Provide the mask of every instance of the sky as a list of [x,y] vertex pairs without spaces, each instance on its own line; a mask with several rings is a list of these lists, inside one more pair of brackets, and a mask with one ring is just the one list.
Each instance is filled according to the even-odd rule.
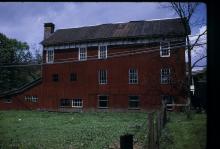
[[[27,42],[30,47],[32,51],[35,46],[39,47],[41,42],[43,38],[43,29],[44,23],[51,22],[55,24],[55,29],[70,28],[110,23],[126,22],[138,20],[150,20],[157,19],[174,18],[178,17],[172,9],[167,8],[163,7],[168,3],[142,2],[0,2],[0,32],[6,35],[7,37],[16,39],[23,42]],[[207,19],[206,13],[207,15],[206,5],[202,3],[198,8],[193,18],[204,18],[205,23]],[[198,34],[200,31],[206,27],[206,22],[205,25],[201,26],[192,27],[191,29],[192,35]]]

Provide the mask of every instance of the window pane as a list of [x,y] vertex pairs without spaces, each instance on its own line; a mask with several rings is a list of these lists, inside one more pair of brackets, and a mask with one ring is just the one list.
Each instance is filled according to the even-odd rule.
[[71,106],[71,100],[69,99],[61,99],[60,104],[62,106]]
[[170,56],[170,43],[168,42],[161,42],[160,45],[160,55],[163,56]]
[[168,68],[163,68],[165,69],[161,69],[161,82],[162,84],[166,84],[170,83],[171,76],[170,69]]
[[108,107],[108,96],[99,96],[99,107],[106,108]]
[[107,71],[105,70],[99,70],[99,83],[102,84],[106,84],[107,82]]
[[129,96],[129,108],[138,108],[139,106],[139,96]]
[[99,46],[99,58],[103,59],[101,58],[107,58],[107,46]]
[[137,69],[129,69],[129,84],[137,84],[138,82],[138,76]]
[[79,48],[79,60],[86,60],[87,56],[87,52],[86,48]]
[[52,77],[53,82],[54,81],[58,81],[59,79],[59,78],[58,74],[53,74]]
[[76,81],[77,80],[77,76],[76,73],[71,73],[70,76],[70,81]]

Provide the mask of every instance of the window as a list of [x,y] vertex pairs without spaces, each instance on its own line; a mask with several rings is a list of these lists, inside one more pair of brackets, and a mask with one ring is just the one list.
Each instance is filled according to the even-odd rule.
[[6,103],[12,103],[12,99],[9,97],[7,97],[3,99],[3,102]]
[[133,109],[138,108],[139,108],[139,96],[129,96],[129,108],[135,108]]
[[99,108],[108,108],[108,96],[99,96]]
[[99,55],[99,59],[106,59],[107,57],[107,46],[99,46],[99,50],[98,55]]
[[55,82],[59,81],[59,77],[58,74],[53,74],[52,76],[52,80]]
[[107,71],[105,70],[99,70],[99,84],[107,84]]
[[72,102],[72,107],[82,107],[83,103],[82,105],[82,99],[73,99]]
[[171,73],[169,68],[164,68],[166,69],[161,69],[161,84],[169,84],[170,82],[171,77]]
[[87,50],[84,46],[83,48],[79,48],[79,60],[86,60],[87,58]]
[[[162,95],[162,101],[165,105],[169,104],[173,104],[174,103],[174,99],[173,96],[166,95]],[[166,106],[167,110],[171,110],[174,108],[171,106]]]
[[60,102],[60,106],[63,107],[68,107],[81,108],[83,106],[82,99],[61,99]]
[[71,107],[72,105],[72,100],[70,99],[61,99],[60,104],[61,107]]
[[137,84],[138,82],[138,74],[137,69],[129,69],[129,84]]
[[163,57],[169,57],[170,55],[170,43],[168,42],[160,42],[160,56]]
[[53,49],[49,49],[48,51],[47,49],[47,53],[46,56],[47,54],[46,58],[46,62],[49,63],[53,63],[54,59],[54,50]]
[[71,73],[70,76],[70,81],[76,81],[77,80],[77,76],[76,73]]
[[38,102],[38,97],[36,96],[25,96],[25,101],[30,102]]

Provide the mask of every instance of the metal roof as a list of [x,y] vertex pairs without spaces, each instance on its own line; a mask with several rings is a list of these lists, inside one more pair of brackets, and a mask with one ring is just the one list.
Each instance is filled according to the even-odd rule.
[[[91,26],[76,28],[60,29],[55,31],[50,37],[46,39],[41,42],[43,46],[57,45],[69,43],[75,43],[92,41],[113,40],[121,39],[126,38],[139,38],[137,37],[145,38],[167,36],[186,36],[185,31],[180,18],[176,18],[172,19],[159,20],[145,21],[131,21],[126,23],[108,24],[104,24],[95,26]],[[188,27],[189,29],[187,34],[190,34],[190,28]]]

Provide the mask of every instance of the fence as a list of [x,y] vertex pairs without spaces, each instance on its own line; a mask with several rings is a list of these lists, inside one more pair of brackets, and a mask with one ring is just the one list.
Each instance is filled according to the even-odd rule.
[[[167,116],[166,107],[163,103],[163,105],[159,111],[155,112],[149,112],[148,115],[148,120],[147,129],[148,129],[146,133],[147,135],[147,140],[144,141],[143,149],[159,149],[159,142],[162,131],[163,127],[164,128],[167,121]],[[126,134],[128,135],[121,136],[120,139],[120,149],[133,149],[133,135]]]
[[165,125],[167,121],[167,118],[166,107],[167,106],[163,105],[160,111],[148,113],[148,132],[147,136],[148,140],[147,141],[146,146],[144,146],[144,148],[151,149],[159,149],[159,142],[161,134],[161,132]]

